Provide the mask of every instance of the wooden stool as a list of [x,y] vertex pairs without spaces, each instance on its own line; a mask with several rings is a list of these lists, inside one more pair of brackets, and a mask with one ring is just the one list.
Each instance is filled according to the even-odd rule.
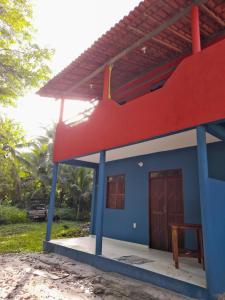
[[[204,268],[204,262],[203,245],[202,230],[202,226],[199,224],[170,224],[172,231],[172,243],[173,259],[175,262],[175,266],[178,270],[179,266],[178,258],[179,256],[194,257],[198,258],[198,262],[201,263],[202,261],[203,265],[203,270]],[[197,249],[196,251],[192,251],[183,249],[179,249],[179,232],[182,230],[190,230],[190,229],[195,231],[196,232],[197,240]]]

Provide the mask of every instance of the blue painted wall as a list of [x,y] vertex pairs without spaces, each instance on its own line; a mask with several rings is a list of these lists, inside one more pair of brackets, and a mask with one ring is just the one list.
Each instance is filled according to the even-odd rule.
[[[184,218],[186,223],[201,223],[198,179],[197,158],[197,154],[196,147],[187,148],[136,157],[106,163],[106,176],[125,174],[125,209],[121,210],[104,208],[104,236],[122,240],[145,244],[149,244],[149,206],[148,176],[149,172],[154,171],[172,169],[182,169],[183,179]],[[210,176],[219,179],[225,180],[225,143],[216,143],[208,145],[209,169]],[[185,242],[187,247],[191,248],[195,247],[195,236],[191,232],[186,234]],[[141,161],[145,164],[140,168],[137,163]],[[137,223],[137,228],[133,229],[133,222]]]

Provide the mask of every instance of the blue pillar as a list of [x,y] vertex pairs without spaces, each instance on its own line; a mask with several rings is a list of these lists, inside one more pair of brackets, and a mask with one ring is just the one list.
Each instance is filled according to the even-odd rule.
[[199,185],[200,194],[201,214],[203,234],[204,246],[204,254],[205,264],[206,276],[207,288],[211,291],[211,287],[210,268],[213,266],[210,266],[211,257],[210,256],[210,249],[209,236],[209,231],[210,207],[209,208],[210,198],[209,184],[208,165],[207,148],[206,139],[206,132],[205,127],[201,126],[196,128],[197,134],[197,145],[198,163]]
[[99,172],[98,168],[97,168],[93,170],[94,174],[93,175],[93,186],[92,195],[91,212],[91,219],[90,234],[94,234],[95,233],[96,221],[96,205],[97,199],[98,181],[98,172]]
[[53,172],[52,185],[51,189],[50,200],[48,210],[48,219],[47,226],[46,237],[46,241],[49,241],[51,238],[51,233],[53,218],[54,214],[55,202],[55,196],[57,180],[58,168],[58,163],[55,163],[53,166]]
[[98,183],[97,206],[96,204],[96,243],[95,254],[97,255],[101,255],[102,253],[102,246],[103,226],[103,221],[104,207],[105,187],[105,151],[101,151],[100,154],[99,172]]
[[219,294],[224,293],[225,289],[225,229],[225,219],[224,215],[225,207],[225,182],[208,176],[208,168],[207,151],[205,127],[201,126],[197,128],[197,144],[198,156],[199,178],[200,195],[201,209],[203,232],[206,276],[207,288],[209,292],[209,299],[217,299]]
[[[208,177],[208,162],[207,151],[206,136],[206,132],[205,127],[201,126],[200,126],[196,128],[197,134],[197,143],[198,163],[199,175],[200,193],[200,197],[205,195],[201,194],[201,193],[205,193],[207,188],[208,182],[207,183]],[[201,188],[202,186],[202,190]]]

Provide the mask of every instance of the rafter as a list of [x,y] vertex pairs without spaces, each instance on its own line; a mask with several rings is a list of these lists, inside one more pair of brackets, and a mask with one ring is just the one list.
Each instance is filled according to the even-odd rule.
[[[153,38],[170,26],[176,23],[177,21],[190,12],[192,5],[188,5],[183,9],[176,14],[170,19],[163,23],[147,34],[134,43],[130,46],[108,61],[93,72],[83,79],[72,86],[63,93],[63,97],[70,93],[83,84],[87,82],[94,77],[103,71],[106,65],[112,65],[126,55],[135,49],[139,47],[147,41]],[[204,4],[207,0],[195,0],[195,4],[200,5],[200,4]]]
[[211,10],[204,4],[202,4],[201,7],[211,18],[219,24],[223,26],[225,26],[225,22]]

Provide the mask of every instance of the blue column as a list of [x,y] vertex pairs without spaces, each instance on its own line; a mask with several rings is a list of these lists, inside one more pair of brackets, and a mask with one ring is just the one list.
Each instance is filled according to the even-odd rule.
[[103,221],[104,207],[105,187],[105,151],[101,151],[100,154],[99,172],[98,185],[97,203],[96,208],[96,243],[95,254],[97,255],[101,255],[102,253],[102,246],[103,226]]
[[94,234],[95,233],[96,221],[96,207],[97,199],[98,181],[98,172],[99,172],[98,168],[97,168],[93,170],[94,174],[93,175],[93,186],[92,195],[91,212],[91,219],[90,234]]
[[51,238],[51,233],[53,218],[54,214],[55,202],[55,196],[57,180],[58,168],[58,163],[55,163],[53,166],[53,172],[52,185],[51,189],[50,200],[48,210],[48,219],[47,226],[46,237],[46,241],[49,241]]
[[[202,126],[200,126],[196,128],[197,134],[197,148],[198,158],[199,178],[199,182],[202,187],[206,188],[208,177],[208,161],[207,152],[206,135],[206,131],[204,127]],[[205,189],[200,189],[200,197],[202,192],[205,192]]]
[[209,299],[217,299],[218,294],[224,293],[225,289],[225,229],[225,219],[224,215],[225,207],[225,182],[214,178],[210,178],[208,174],[207,148],[206,141],[206,133],[204,127],[201,126],[197,128],[198,156],[199,178],[201,210],[203,230],[204,248],[205,263],[207,287],[209,294]]
[[201,126],[196,128],[197,134],[197,145],[198,163],[199,185],[200,194],[201,214],[203,234],[204,246],[204,254],[205,264],[206,276],[207,286],[210,291],[211,280],[210,275],[210,267],[211,269],[210,262],[211,259],[210,256],[209,230],[208,225],[209,227],[210,209],[209,205],[210,201],[209,187],[208,164],[207,150],[206,137],[206,132],[205,127]]

